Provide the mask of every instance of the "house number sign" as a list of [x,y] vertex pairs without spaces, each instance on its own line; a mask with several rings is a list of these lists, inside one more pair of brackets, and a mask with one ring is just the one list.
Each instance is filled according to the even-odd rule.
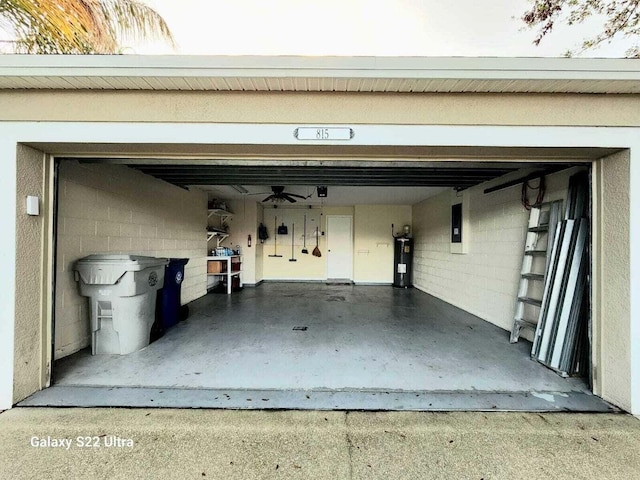
[[351,140],[354,136],[354,131],[352,128],[344,127],[299,127],[294,130],[294,137],[299,140],[325,140],[329,141],[336,140]]

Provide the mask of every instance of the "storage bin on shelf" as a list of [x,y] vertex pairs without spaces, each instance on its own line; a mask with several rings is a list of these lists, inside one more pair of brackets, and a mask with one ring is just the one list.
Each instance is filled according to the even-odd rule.
[[223,268],[226,266],[226,262],[219,260],[208,260],[207,263],[207,272],[211,274],[221,273],[223,272]]
[[209,277],[208,284],[208,291],[217,291],[217,285],[225,286],[224,291],[228,294],[232,293],[233,288],[238,289],[242,288],[242,282],[241,277],[242,273],[241,266],[242,268],[241,255],[237,254],[231,255],[223,255],[217,256],[215,255],[207,257],[207,273]]

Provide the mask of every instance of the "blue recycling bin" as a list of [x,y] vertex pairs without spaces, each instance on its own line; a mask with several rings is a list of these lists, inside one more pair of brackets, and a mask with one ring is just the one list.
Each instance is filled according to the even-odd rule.
[[181,308],[181,287],[184,277],[184,269],[189,260],[188,258],[170,258],[168,263],[165,268],[165,282],[163,288],[158,291],[158,296],[156,314],[158,327],[163,331],[165,331],[178,323],[182,318],[186,309]]

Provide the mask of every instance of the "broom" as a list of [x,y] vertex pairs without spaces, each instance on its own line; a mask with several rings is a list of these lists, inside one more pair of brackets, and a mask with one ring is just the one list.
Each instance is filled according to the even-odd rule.
[[317,257],[321,257],[321,252],[318,246],[319,240],[319,234],[318,227],[316,227],[316,246],[312,252],[312,256],[313,255]]
[[309,253],[307,248],[306,247],[306,213],[304,216],[303,241],[303,248],[301,253],[303,254],[307,254]]

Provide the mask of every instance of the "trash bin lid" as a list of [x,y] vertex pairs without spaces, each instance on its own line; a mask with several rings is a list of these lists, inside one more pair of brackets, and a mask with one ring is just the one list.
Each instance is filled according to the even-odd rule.
[[170,258],[169,261],[169,267],[183,266],[187,264],[189,262],[189,258]]
[[91,284],[112,285],[117,283],[122,276],[127,272],[140,271],[147,268],[162,267],[166,266],[169,261],[167,258],[160,258],[145,256],[125,255],[97,254],[88,256],[77,261],[74,266],[74,269],[85,284]]
[[93,254],[76,261],[76,269],[79,267],[117,267],[125,271],[137,271],[156,266],[164,266],[170,261],[166,258],[160,258],[147,256],[133,255],[107,254]]

